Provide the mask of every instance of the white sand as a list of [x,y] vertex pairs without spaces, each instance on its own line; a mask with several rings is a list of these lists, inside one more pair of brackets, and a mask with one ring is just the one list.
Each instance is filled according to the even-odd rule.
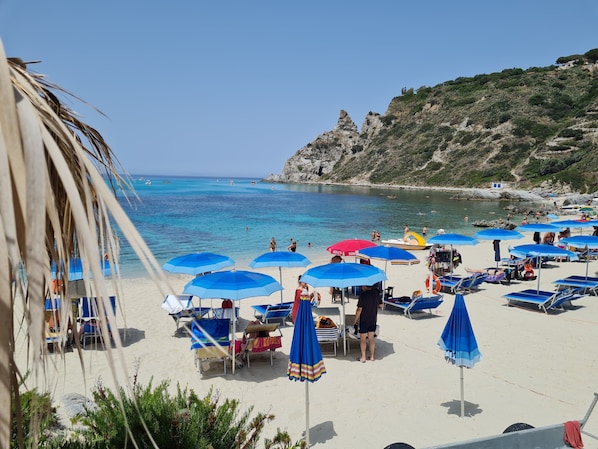
[[[473,369],[465,370],[466,418],[459,417],[460,405],[459,368],[446,363],[437,342],[451,311],[454,295],[444,294],[444,302],[431,316],[426,313],[408,319],[396,311],[386,310],[378,314],[381,334],[377,340],[376,362],[357,363],[358,348],[355,342],[345,357],[340,346],[338,356],[325,356],[326,374],[317,383],[309,384],[311,445],[335,448],[382,448],[393,442],[406,442],[418,448],[501,433],[508,426],[517,422],[525,422],[537,427],[582,418],[598,387],[596,380],[598,369],[598,298],[590,296],[574,302],[575,309],[549,314],[534,310],[506,306],[502,293],[537,286],[536,281],[516,282],[509,286],[483,283],[479,292],[465,294],[466,303],[483,358]],[[251,368],[244,367],[225,377],[220,373],[221,363],[202,376],[195,368],[188,337],[174,336],[175,323],[161,308],[162,295],[148,279],[124,280],[124,311],[126,315],[127,338],[122,353],[130,375],[138,363],[140,381],[146,384],[153,375],[154,383],[169,378],[174,387],[178,383],[203,394],[213,387],[227,397],[240,399],[244,406],[254,405],[256,411],[271,412],[276,417],[262,435],[272,438],[277,428],[286,429],[294,440],[300,439],[305,427],[305,384],[290,381],[286,375],[293,326],[282,327],[284,347],[274,353],[274,365],[270,367],[268,354],[252,356]],[[93,349],[93,345],[83,352],[87,374],[85,383],[76,352],[67,353],[64,361],[54,354],[57,373],[48,376],[57,402],[67,391],[88,394],[98,377],[111,386],[111,375],[102,349]],[[394,287],[395,296],[407,295],[425,286],[427,251],[416,251],[422,264],[411,266],[388,266],[389,284]],[[465,275],[465,268],[494,266],[491,242],[482,242],[477,246],[459,247],[464,263],[455,272]],[[553,290],[552,280],[572,274],[585,274],[585,264],[577,262],[552,263],[541,271],[541,289]],[[268,297],[242,300],[240,330],[254,317],[250,304],[279,302],[279,292]],[[292,300],[297,277],[305,268],[283,269],[284,299]],[[169,275],[177,294],[190,277]],[[598,410],[585,428],[598,436]],[[323,306],[332,306],[327,289],[320,289]],[[311,266],[326,263],[330,256],[324,252]],[[354,314],[356,299],[346,304],[346,314]],[[278,268],[260,270],[278,279]],[[586,447],[598,447],[597,442],[586,438]],[[598,261],[590,263],[590,273],[597,271]],[[508,242],[502,242],[503,256],[507,254]],[[518,243],[531,243],[531,235],[527,236]],[[126,327],[120,314],[118,328]],[[384,262],[374,261],[382,269]]]

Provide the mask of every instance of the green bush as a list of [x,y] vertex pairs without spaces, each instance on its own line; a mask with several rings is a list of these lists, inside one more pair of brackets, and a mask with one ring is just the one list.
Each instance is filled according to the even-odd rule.
[[[246,412],[240,413],[240,401],[227,399],[223,400],[211,390],[203,399],[197,396],[193,390],[183,389],[178,385],[176,395],[170,396],[167,390],[170,382],[164,381],[154,388],[151,381],[146,388],[135,381],[130,395],[121,387],[116,394],[99,383],[93,391],[94,407],[87,408],[85,413],[73,422],[83,425],[74,431],[74,436],[59,443],[54,447],[78,449],[101,449],[124,448],[153,449],[157,447],[165,449],[189,448],[208,449],[255,448],[266,423],[273,420],[274,416],[270,414],[258,413],[252,418],[253,407],[249,407]],[[265,439],[264,445],[267,449],[299,447],[304,447],[304,441],[291,445],[289,434],[279,431],[273,440]]]
[[[35,389],[23,392],[19,395],[20,407],[16,407],[16,396],[13,394],[11,402],[11,449],[15,449],[21,447],[18,441],[22,440],[23,447],[31,447],[36,440],[39,447],[43,447],[48,440],[48,436],[47,431],[56,426],[58,422],[55,408],[53,407],[49,393],[41,394]],[[19,385],[20,389],[27,375]]]

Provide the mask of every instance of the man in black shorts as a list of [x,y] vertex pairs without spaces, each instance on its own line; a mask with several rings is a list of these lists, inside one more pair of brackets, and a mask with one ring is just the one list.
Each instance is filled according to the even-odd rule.
[[375,333],[377,321],[377,313],[378,307],[384,306],[377,286],[363,286],[358,301],[354,324],[359,325],[361,357],[359,359],[363,364],[366,360],[366,346],[367,348],[366,338],[369,339],[369,343],[370,361],[374,361],[375,345],[374,333]]

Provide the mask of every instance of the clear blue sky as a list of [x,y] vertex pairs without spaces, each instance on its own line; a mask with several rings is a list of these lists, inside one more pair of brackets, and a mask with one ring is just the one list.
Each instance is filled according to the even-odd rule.
[[151,174],[261,177],[280,172],[286,160],[318,135],[333,128],[343,108],[360,128],[368,111],[384,113],[391,99],[405,87],[433,86],[447,80],[513,68],[552,65],[558,57],[581,53],[598,46],[598,2],[592,0],[415,1],[259,0],[204,1],[200,0],[102,0],[0,0],[0,35],[7,55],[43,62],[29,67],[105,112],[107,119],[82,104],[72,104],[82,118],[100,131],[131,174]]

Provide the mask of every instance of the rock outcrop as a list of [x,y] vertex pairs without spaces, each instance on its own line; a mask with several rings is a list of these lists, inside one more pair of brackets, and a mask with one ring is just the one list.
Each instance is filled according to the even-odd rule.
[[345,155],[350,153],[359,140],[359,130],[346,111],[341,110],[338,121],[333,129],[320,135],[314,140],[296,152],[291,158],[287,160],[280,175],[272,175],[265,180],[271,182],[300,183],[319,182],[322,176],[331,172],[338,161]]

